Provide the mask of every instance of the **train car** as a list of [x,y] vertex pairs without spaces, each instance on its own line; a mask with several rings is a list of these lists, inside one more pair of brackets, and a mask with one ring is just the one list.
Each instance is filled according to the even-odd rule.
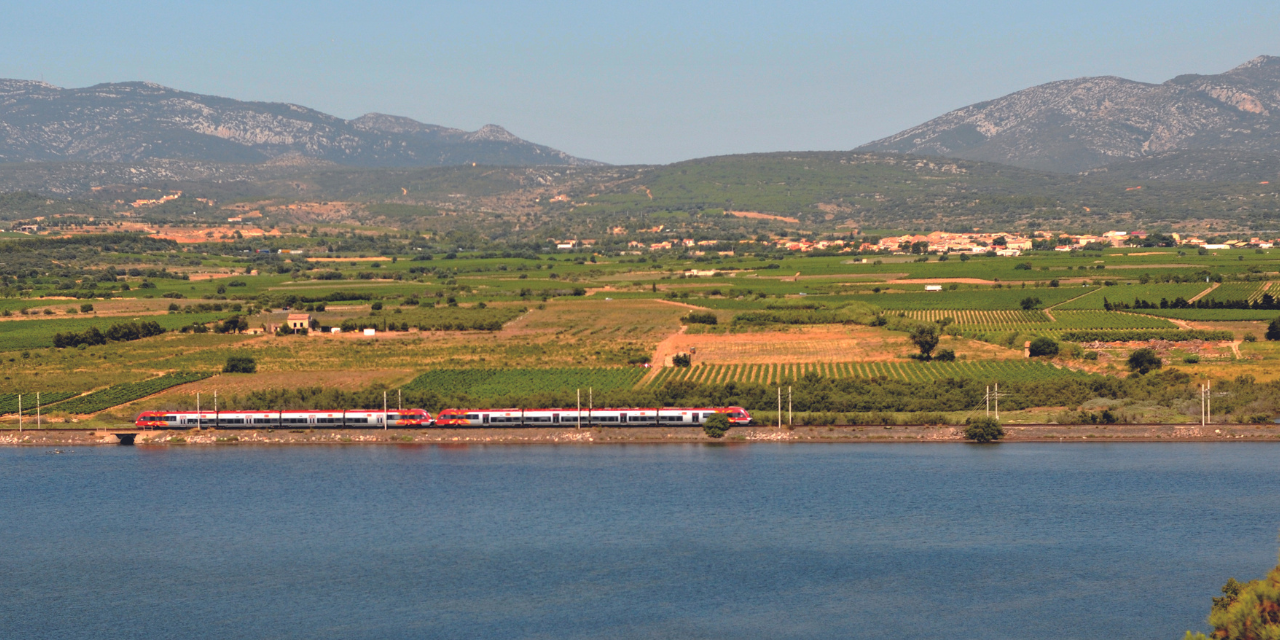
[[136,426],[146,428],[173,428],[182,429],[203,427],[252,429],[259,428],[394,428],[429,426],[432,422],[431,413],[421,409],[382,410],[284,411],[179,412],[150,411],[141,413],[135,422]]
[[751,418],[748,412],[740,407],[698,408],[667,408],[631,408],[573,409],[445,409],[438,414],[435,421],[436,426],[478,427],[494,426],[501,427],[573,426],[648,426],[663,425],[676,426],[695,426],[704,424],[708,416],[718,413],[725,414],[733,426],[744,426],[750,424]]

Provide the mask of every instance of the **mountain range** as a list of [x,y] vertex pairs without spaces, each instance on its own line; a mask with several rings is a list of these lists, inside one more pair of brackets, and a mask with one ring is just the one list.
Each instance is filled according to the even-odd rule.
[[1144,83],[1111,76],[1082,78],[1041,84],[997,99],[961,108],[912,128],[862,146],[857,150],[943,156],[988,161],[1053,172],[1078,173],[1117,163],[1160,157],[1167,168],[1171,154],[1187,152],[1182,164],[1191,164],[1191,168],[1169,169],[1172,173],[1196,174],[1195,164],[1206,158],[1221,158],[1224,152],[1254,157],[1280,155],[1280,57],[1260,56],[1224,73],[1213,75],[1183,74],[1161,84]]
[[524,140],[493,124],[471,132],[423,123],[403,117],[372,113],[349,121],[305,107],[285,103],[251,102],[185,92],[146,82],[109,83],[69,90],[37,81],[0,79],[0,162],[63,162],[128,163],[159,159],[238,163],[259,163],[272,160],[315,161],[362,167],[444,166],[476,163],[488,165],[551,165],[586,166],[601,164]]

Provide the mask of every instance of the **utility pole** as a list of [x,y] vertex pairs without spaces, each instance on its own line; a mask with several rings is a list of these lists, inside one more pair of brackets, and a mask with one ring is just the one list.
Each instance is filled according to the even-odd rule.
[[778,409],[777,413],[778,417],[778,428],[781,429],[782,427],[781,398],[781,390],[778,386]]
[[591,423],[593,411],[593,387],[589,387],[589,399],[588,420],[589,424]]
[[790,385],[788,388],[788,425],[793,425],[792,396],[792,388]]
[[202,415],[200,411],[200,394],[198,391],[197,396],[197,429],[202,431]]
[[986,404],[986,417],[990,417],[991,401],[991,390],[990,385],[987,385],[985,392],[984,397]]
[[403,410],[402,403],[402,390],[398,388],[397,393],[397,398],[398,412],[401,412]]
[[1212,396],[1211,385],[1211,381],[1206,381],[1206,399],[1205,403],[1206,411],[1206,416],[1208,424],[1212,424],[1211,400]]
[[995,418],[998,422],[999,418],[999,398],[1000,396],[998,388],[998,381],[995,385]]
[[387,401],[387,393],[384,389],[384,416],[383,414],[384,431],[388,429]]
[[40,392],[37,392],[37,426],[38,430],[42,429],[41,414],[41,401]]
[[580,388],[575,391],[577,391],[577,428],[581,429],[582,424],[581,405],[581,399]]
[[20,433],[24,432],[23,431],[23,425],[22,402],[22,397],[19,393],[18,400],[18,409],[19,419]]

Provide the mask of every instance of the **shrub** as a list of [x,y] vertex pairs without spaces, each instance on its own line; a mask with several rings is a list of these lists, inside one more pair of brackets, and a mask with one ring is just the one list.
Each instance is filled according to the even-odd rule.
[[1134,351],[1130,354],[1127,363],[1129,368],[1136,373],[1140,375],[1144,375],[1155,369],[1160,369],[1164,363],[1155,351],[1149,348],[1142,348]]
[[703,427],[705,434],[712,438],[722,438],[732,426],[725,414],[715,413],[706,418]]
[[985,443],[997,441],[1004,437],[1005,433],[999,421],[990,417],[982,417],[967,420],[964,432],[964,437],[969,440],[979,443]]
[[712,312],[691,312],[681,319],[687,324],[696,324],[715,325],[719,322],[716,314]]
[[377,301],[372,303],[371,308],[374,311],[378,311],[382,310],[384,306],[381,301]]
[[1195,364],[1200,362],[1200,358],[1197,354],[1192,354],[1184,357],[1182,362],[1189,364]]
[[94,305],[86,303],[80,305],[80,312],[88,313],[94,311]]
[[953,349],[945,348],[939,350],[933,357],[934,360],[944,362],[952,362],[956,360],[956,355]]
[[1248,343],[1256,342],[1257,338],[1254,334],[1250,333],[1246,333],[1241,340],[1244,342],[1250,342]]
[[1265,336],[1266,340],[1271,341],[1280,341],[1280,317],[1279,317],[1269,323]]
[[1037,308],[1042,304],[1042,300],[1037,297],[1028,296],[1021,301],[1020,305],[1023,310],[1032,310]]
[[229,356],[226,361],[222,370],[225,373],[256,373],[256,362],[252,357],[246,356]]
[[672,362],[674,367],[691,367],[691,356],[685,352],[674,356]]
[[1054,357],[1058,355],[1059,351],[1059,346],[1057,342],[1047,337],[1040,337],[1031,342],[1029,349],[1029,355],[1032,357]]

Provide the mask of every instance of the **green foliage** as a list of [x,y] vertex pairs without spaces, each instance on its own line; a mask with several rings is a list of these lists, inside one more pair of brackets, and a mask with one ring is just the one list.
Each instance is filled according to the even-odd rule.
[[998,441],[1005,436],[1005,432],[999,421],[991,417],[981,417],[966,421],[966,426],[963,432],[966,439],[979,443],[986,443]]
[[703,427],[705,434],[712,438],[722,438],[732,426],[729,420],[724,414],[719,413],[715,413],[708,416],[705,420]]
[[1269,324],[1265,334],[1266,341],[1280,341],[1280,317],[1279,317],[1272,320]]
[[1131,353],[1127,361],[1127,365],[1131,370],[1140,375],[1144,375],[1163,366],[1163,362],[1159,356],[1155,351],[1149,348],[1143,348],[1135,350]]
[[1029,355],[1032,357],[1056,357],[1059,352],[1059,346],[1057,342],[1050,338],[1046,337],[1039,337],[1031,342],[1029,349]]
[[1037,297],[1028,296],[1020,301],[1021,310],[1027,311],[1039,308],[1043,303],[1041,299]]
[[911,329],[909,338],[912,342],[919,350],[922,357],[926,359],[930,358],[933,350],[937,346],[940,336],[940,332],[937,324],[921,324]]
[[1272,640],[1280,637],[1280,566],[1276,566],[1263,579],[1242,583],[1231,577],[1221,589],[1223,596],[1214,598],[1207,622],[1215,629],[1209,636],[1188,631],[1184,637],[1187,640]]
[[60,348],[74,347],[82,345],[94,346],[103,345],[108,342],[131,341],[163,334],[165,330],[160,324],[154,321],[142,321],[113,324],[104,332],[100,331],[95,327],[91,327],[83,332],[55,333],[53,337],[53,346]]
[[719,322],[716,314],[712,312],[691,312],[681,319],[687,324],[696,324],[715,325]]
[[683,353],[674,355],[672,361],[673,367],[682,368],[689,368],[691,365],[691,356],[687,353]]
[[1229,331],[1183,330],[1099,330],[1097,331],[1066,331],[1059,334],[1060,340],[1072,342],[1105,342],[1158,340],[1173,341],[1188,341],[1192,340],[1219,341],[1231,340],[1234,335]]
[[256,373],[256,361],[250,356],[240,356],[229,356],[226,361],[222,369],[224,373]]

